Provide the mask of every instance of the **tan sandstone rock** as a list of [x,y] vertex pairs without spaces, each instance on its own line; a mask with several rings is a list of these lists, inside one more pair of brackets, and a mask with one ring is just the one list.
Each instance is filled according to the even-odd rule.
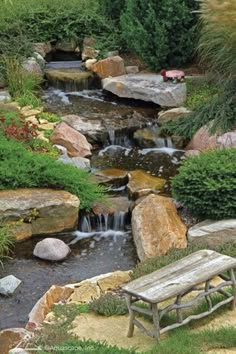
[[99,61],[92,66],[92,71],[96,73],[99,77],[103,79],[109,77],[114,77],[126,74],[125,65],[124,66],[124,61],[121,57],[117,56],[113,56],[115,57],[110,57]]
[[93,283],[88,280],[88,281],[81,282],[81,285],[75,289],[72,295],[70,296],[69,301],[69,302],[84,303],[90,302],[91,300],[96,299],[100,297],[100,290],[96,283]]
[[28,333],[28,332],[26,329],[22,328],[8,328],[10,329],[5,329],[0,332],[0,353],[3,354],[8,354],[9,350],[15,347]]
[[137,199],[145,195],[147,195],[151,193],[156,193],[162,190],[166,182],[166,180],[158,177],[154,177],[147,173],[141,170],[136,170],[134,171],[133,171],[128,174],[129,178],[128,189],[129,194],[132,199]]
[[134,209],[132,215],[132,227],[134,240],[140,260],[158,255],[166,254],[170,248],[184,248],[187,246],[186,235],[186,227],[180,219],[177,213],[176,207],[170,198],[168,198],[151,194],[139,203]]
[[44,320],[46,316],[50,311],[52,306],[60,301],[64,301],[68,299],[71,294],[73,293],[73,289],[66,287],[62,287],[55,285],[54,285],[50,287],[50,288],[39,300],[35,305],[31,311],[29,315],[29,319],[28,323],[26,327],[30,329],[34,329],[40,325]]
[[98,280],[97,282],[102,292],[105,292],[112,289],[115,289],[123,285],[131,280],[130,273],[129,271],[117,271]]
[[23,189],[0,191],[0,221],[13,223],[16,236],[16,240],[22,240],[31,237],[32,235],[56,233],[65,230],[72,230],[77,226],[79,206],[80,202],[78,198],[68,192],[48,189],[34,189]]
[[196,150],[203,151],[216,148],[217,144],[217,137],[218,136],[214,135],[211,136],[206,126],[203,126],[197,131],[188,145],[187,144],[186,150]]
[[69,158],[70,157],[86,157],[91,156],[91,146],[88,142],[84,135],[75,130],[65,123],[60,123],[56,128],[52,134],[50,136],[50,141],[54,144],[60,145],[64,146],[67,150]]

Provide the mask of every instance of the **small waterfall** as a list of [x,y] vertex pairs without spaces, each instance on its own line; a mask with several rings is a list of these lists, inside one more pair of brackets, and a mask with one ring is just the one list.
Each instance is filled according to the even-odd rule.
[[96,232],[105,232],[109,230],[120,231],[124,231],[125,229],[125,225],[127,213],[123,211],[118,211],[113,214],[106,214],[90,215],[86,215],[82,216],[79,229],[83,232],[89,232],[87,233]]
[[109,142],[111,145],[116,145],[115,142],[115,130],[108,128],[107,132],[108,130],[108,134]]

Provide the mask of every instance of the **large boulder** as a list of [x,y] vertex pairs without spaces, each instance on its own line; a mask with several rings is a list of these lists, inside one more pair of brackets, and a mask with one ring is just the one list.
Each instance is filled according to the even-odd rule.
[[228,132],[224,134],[220,135],[215,134],[211,135],[207,126],[203,126],[197,131],[188,145],[187,144],[186,150],[193,150],[204,151],[217,148],[229,148],[236,147],[236,130]]
[[35,247],[33,252],[34,256],[35,256],[41,259],[52,261],[60,261],[66,258],[70,252],[70,249],[62,240],[54,238],[47,238],[37,243]]
[[143,196],[147,195],[151,193],[158,193],[162,190],[166,183],[166,180],[161,178],[152,176],[144,171],[140,170],[131,171],[128,175],[129,178],[128,189],[129,196],[133,199],[137,199]]
[[140,260],[158,255],[166,254],[170,248],[186,248],[187,244],[186,237],[186,227],[180,219],[173,201],[169,198],[168,198],[152,194],[142,200],[134,209],[132,215],[132,230],[135,244],[137,249],[137,253]]
[[115,57],[110,57],[99,61],[94,64],[91,68],[91,70],[97,74],[102,79],[110,77],[114,77],[126,74],[125,65],[124,66],[124,61],[121,57],[117,56],[113,56]]
[[0,294],[5,295],[5,296],[12,295],[22,282],[21,280],[12,275],[10,275],[0,279]]
[[120,97],[137,99],[149,102],[153,102],[163,107],[172,107],[181,106],[185,102],[186,98],[186,84],[184,83],[174,84],[170,82],[163,82],[163,79],[161,75],[145,73],[140,74],[130,75],[126,75],[118,76],[114,78],[106,78],[102,80],[102,85],[103,89],[108,91]]
[[58,125],[54,131],[50,136],[50,141],[54,144],[60,145],[65,147],[67,150],[69,158],[70,157],[87,157],[91,156],[91,146],[88,142],[84,135],[83,135],[65,123],[63,122]]
[[0,332],[0,353],[3,354],[8,354],[9,350],[13,348],[22,340],[26,337],[28,336],[29,338],[29,333],[26,329],[22,328],[8,328],[10,329],[5,329]]
[[0,191],[0,222],[8,221],[14,223],[16,240],[22,240],[31,237],[32,235],[56,233],[67,230],[72,230],[76,228],[78,220],[78,214],[80,201],[77,197],[65,191],[61,191],[48,189],[20,189],[16,190]]
[[189,242],[193,244],[200,245],[217,246],[226,243],[236,243],[236,219],[225,219],[227,220],[214,221],[210,220],[206,220],[202,222],[195,225],[188,230],[188,238]]

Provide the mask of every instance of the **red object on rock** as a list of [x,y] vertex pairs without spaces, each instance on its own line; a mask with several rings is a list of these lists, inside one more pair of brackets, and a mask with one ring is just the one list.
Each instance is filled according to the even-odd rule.
[[161,69],[161,75],[163,76],[163,80],[165,81],[172,80],[180,80],[184,79],[185,75],[186,74],[182,71],[178,70],[170,70],[166,71],[164,68],[162,71]]

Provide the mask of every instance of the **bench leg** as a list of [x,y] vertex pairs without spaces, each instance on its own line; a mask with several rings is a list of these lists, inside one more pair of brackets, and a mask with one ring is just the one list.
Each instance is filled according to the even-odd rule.
[[129,326],[128,330],[127,337],[133,337],[134,328],[134,324],[133,322],[135,318],[135,313],[131,308],[132,303],[131,299],[132,301],[132,297],[133,296],[125,294],[127,295],[124,296],[126,297],[126,301],[129,312]]
[[154,335],[155,337],[158,341],[159,343],[160,339],[160,323],[159,323],[160,321],[158,309],[157,304],[152,304],[151,306],[153,317],[154,331],[155,329]]
[[236,281],[235,274],[233,269],[231,269],[230,272],[230,276],[232,283],[232,289],[234,298],[232,302],[231,309],[234,310],[236,306]]

